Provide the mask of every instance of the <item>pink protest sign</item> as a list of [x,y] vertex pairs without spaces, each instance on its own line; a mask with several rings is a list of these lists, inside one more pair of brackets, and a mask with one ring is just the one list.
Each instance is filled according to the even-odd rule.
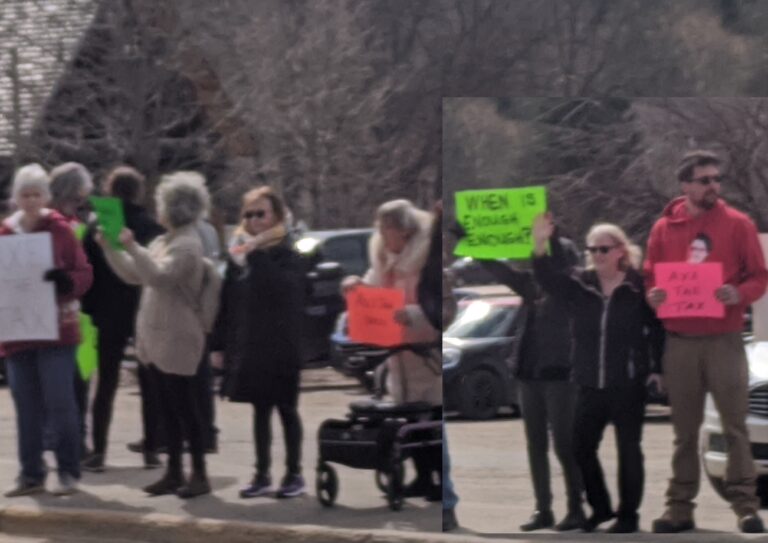
[[680,263],[659,263],[654,265],[654,273],[657,287],[667,291],[667,300],[657,309],[658,318],[685,318],[698,317],[723,318],[725,313],[724,305],[716,299],[715,292],[723,283],[722,263],[716,262],[693,264],[678,262]]
[[349,337],[354,341],[361,343],[383,346],[397,345],[403,342],[403,327],[394,320],[395,312],[405,307],[405,295],[403,291],[393,289],[358,286],[347,294],[346,299],[348,311],[348,317]]

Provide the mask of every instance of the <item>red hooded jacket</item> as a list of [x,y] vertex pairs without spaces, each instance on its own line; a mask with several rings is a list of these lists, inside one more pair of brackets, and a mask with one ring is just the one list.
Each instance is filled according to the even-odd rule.
[[[68,273],[73,282],[74,288],[70,294],[56,297],[59,310],[59,340],[51,341],[24,341],[0,343],[0,354],[7,356],[22,351],[40,348],[69,345],[78,345],[80,341],[78,306],[77,301],[90,287],[92,280],[92,269],[83,250],[66,218],[56,211],[50,210],[40,220],[34,232],[50,232],[52,237],[54,267],[62,269]],[[20,211],[5,219],[0,227],[0,235],[14,235],[20,233],[19,226]]]
[[687,262],[692,241],[700,234],[704,234],[712,241],[705,262],[722,262],[724,283],[737,286],[741,299],[738,304],[727,306],[724,318],[693,318],[663,319],[664,325],[668,331],[688,335],[711,335],[743,331],[743,316],[745,309],[765,293],[768,282],[768,272],[755,225],[747,215],[732,208],[719,199],[714,207],[695,216],[690,215],[685,202],[685,197],[679,197],[668,204],[661,217],[655,224],[650,233],[644,267],[647,289],[655,286],[653,271],[654,264],[662,262]]

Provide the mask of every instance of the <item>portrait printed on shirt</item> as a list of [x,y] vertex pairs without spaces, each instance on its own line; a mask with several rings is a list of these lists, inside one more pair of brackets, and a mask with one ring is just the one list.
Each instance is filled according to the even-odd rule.
[[687,262],[693,264],[698,264],[704,262],[710,253],[712,248],[712,242],[710,237],[703,233],[698,233],[690,244],[689,249]]

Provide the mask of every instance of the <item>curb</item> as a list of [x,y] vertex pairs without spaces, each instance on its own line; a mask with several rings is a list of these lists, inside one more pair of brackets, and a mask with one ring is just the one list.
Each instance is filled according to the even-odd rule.
[[215,541],[233,543],[431,543],[456,542],[455,536],[417,532],[402,532],[391,530],[358,530],[309,525],[291,525],[185,517],[173,515],[154,513],[144,515],[124,512],[98,511],[85,509],[39,508],[24,506],[7,506],[0,508],[0,533],[33,536],[60,536],[104,539],[105,543],[114,538],[124,542],[130,540],[145,543],[191,543]]

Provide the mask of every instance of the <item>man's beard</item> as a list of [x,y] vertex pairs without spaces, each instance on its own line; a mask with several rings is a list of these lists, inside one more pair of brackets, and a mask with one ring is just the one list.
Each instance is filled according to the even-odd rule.
[[698,207],[699,207],[705,210],[710,210],[715,207],[716,203],[717,203],[718,197],[717,193],[706,193],[701,199],[698,203]]

